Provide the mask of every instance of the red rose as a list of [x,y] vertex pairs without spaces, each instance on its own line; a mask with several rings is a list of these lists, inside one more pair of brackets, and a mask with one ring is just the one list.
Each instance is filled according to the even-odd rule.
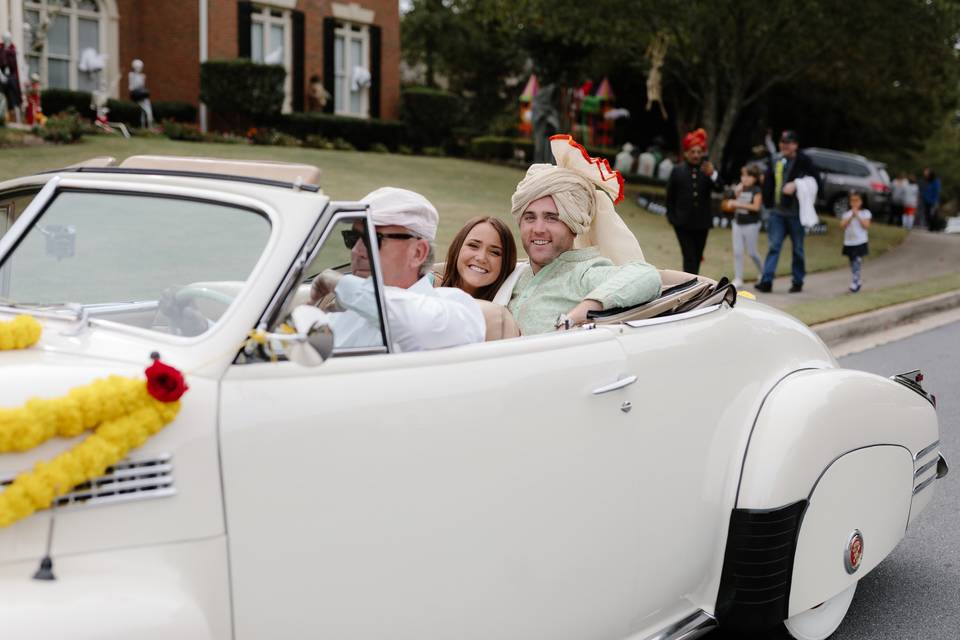
[[147,389],[151,396],[162,402],[173,402],[179,399],[188,388],[180,371],[155,359],[152,365],[145,370],[147,381]]

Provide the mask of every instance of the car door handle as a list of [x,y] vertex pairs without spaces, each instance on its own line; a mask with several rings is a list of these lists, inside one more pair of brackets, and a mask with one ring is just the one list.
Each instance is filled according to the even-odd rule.
[[622,376],[615,382],[594,389],[592,393],[595,395],[599,395],[629,386],[631,384],[635,383],[639,378],[635,375],[631,375],[627,376]]

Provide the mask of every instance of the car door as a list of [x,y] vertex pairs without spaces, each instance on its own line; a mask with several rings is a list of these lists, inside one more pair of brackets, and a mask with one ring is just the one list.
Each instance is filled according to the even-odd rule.
[[625,357],[614,330],[602,328],[411,353],[390,353],[383,343],[343,351],[312,369],[284,360],[233,364],[222,381],[220,415],[223,480],[229,541],[236,639],[265,637],[547,639],[628,637],[648,608],[641,579],[644,529],[659,526],[639,497],[643,472],[636,459],[643,426],[623,403]]

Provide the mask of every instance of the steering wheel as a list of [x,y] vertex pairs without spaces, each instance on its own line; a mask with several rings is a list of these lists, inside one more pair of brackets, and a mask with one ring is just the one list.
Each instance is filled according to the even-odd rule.
[[[171,334],[191,337],[205,333],[233,301],[233,297],[227,294],[207,287],[194,285],[188,285],[183,287],[170,287],[162,291],[159,302],[159,312],[168,319]],[[202,312],[197,302],[202,300],[215,302],[223,306],[223,310],[212,319]]]

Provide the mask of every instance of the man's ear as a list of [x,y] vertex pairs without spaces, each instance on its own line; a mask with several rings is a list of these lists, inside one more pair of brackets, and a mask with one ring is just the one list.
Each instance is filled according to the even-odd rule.
[[416,267],[419,271],[420,266],[425,262],[429,254],[429,241],[422,239],[418,239],[414,244],[415,246],[414,251],[411,257],[412,262],[412,266]]

